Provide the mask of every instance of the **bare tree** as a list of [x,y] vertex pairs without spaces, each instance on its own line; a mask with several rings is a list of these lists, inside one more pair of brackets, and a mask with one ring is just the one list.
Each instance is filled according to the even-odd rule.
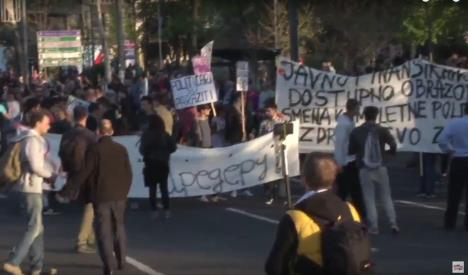
[[[283,55],[289,55],[290,49],[288,14],[286,2],[278,0],[276,7],[276,21],[275,18],[275,5],[265,5],[263,10],[266,11],[261,15],[257,26],[250,28],[244,33],[247,40],[252,46],[259,47],[269,47],[273,48],[278,47]],[[310,47],[321,28],[318,20],[314,13],[312,6],[307,4],[300,7],[299,11],[298,24],[299,56],[307,55]],[[277,35],[276,42],[275,44],[275,32]]]

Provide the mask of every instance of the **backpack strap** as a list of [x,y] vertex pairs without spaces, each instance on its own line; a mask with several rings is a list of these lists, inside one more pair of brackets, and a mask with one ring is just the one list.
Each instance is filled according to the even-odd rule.
[[296,229],[297,236],[298,242],[297,252],[297,256],[301,256],[306,258],[315,263],[321,267],[323,264],[323,259],[321,251],[321,227],[307,214],[300,210],[291,210],[286,213],[292,220]]
[[348,202],[346,203],[348,207],[351,214],[352,219],[356,222],[361,222],[361,218],[357,211],[353,205],[350,203]]

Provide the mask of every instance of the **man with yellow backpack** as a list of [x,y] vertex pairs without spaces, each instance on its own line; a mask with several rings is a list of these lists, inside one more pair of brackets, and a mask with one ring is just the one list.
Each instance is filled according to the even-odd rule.
[[330,157],[320,153],[312,153],[307,156],[302,168],[302,180],[307,192],[300,198],[293,208],[284,215],[278,227],[276,239],[265,266],[265,271],[269,275],[354,275],[371,274],[372,270],[370,243],[366,228],[361,224],[359,215],[354,207],[350,204],[342,201],[331,189],[335,181],[338,169],[336,164]]

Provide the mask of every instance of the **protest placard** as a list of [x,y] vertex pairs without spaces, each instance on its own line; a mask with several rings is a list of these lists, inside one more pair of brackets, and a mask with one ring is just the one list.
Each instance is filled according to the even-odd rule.
[[237,62],[236,63],[236,87],[237,91],[248,91],[249,71],[248,61],[239,61]]
[[175,107],[177,109],[181,109],[193,106],[203,105],[208,103],[215,102],[218,100],[215,86],[212,73],[208,72],[209,73],[205,73],[197,75],[193,75],[171,80],[171,87],[173,95]]
[[194,70],[195,75],[197,75],[209,72],[211,71],[210,60],[208,57],[200,56],[194,56],[192,59],[193,70]]

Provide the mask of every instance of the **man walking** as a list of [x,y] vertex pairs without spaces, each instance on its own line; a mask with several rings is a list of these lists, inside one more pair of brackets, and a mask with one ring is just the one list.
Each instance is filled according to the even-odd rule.
[[[36,275],[43,274],[44,248],[44,241],[43,234],[44,230],[42,214],[43,208],[43,201],[42,194],[44,181],[49,182],[55,182],[54,166],[47,162],[46,157],[48,150],[48,144],[44,137],[47,133],[50,127],[50,120],[47,114],[43,111],[31,111],[29,118],[29,126],[32,128],[28,130],[21,136],[17,138],[18,142],[22,142],[21,155],[22,163],[26,163],[23,167],[23,172],[16,187],[19,192],[20,197],[25,207],[27,218],[27,229],[21,240],[15,247],[8,262],[3,265],[3,270],[9,274],[19,275],[23,274],[20,266],[26,256],[30,258],[31,274]],[[52,269],[49,274],[55,274],[56,270]]]
[[350,196],[354,205],[359,213],[361,218],[365,220],[365,210],[359,178],[359,171],[356,165],[356,155],[348,155],[349,147],[349,141],[351,133],[355,126],[354,117],[359,115],[359,102],[355,99],[348,99],[346,103],[346,112],[338,117],[335,132],[335,146],[334,157],[339,167],[340,172],[337,177],[337,186],[338,188],[337,193],[340,198],[345,201]]
[[[62,136],[60,145],[59,154],[62,164],[63,171],[67,173],[68,178],[72,178],[76,174],[84,168],[85,159],[85,155],[91,146],[97,142],[97,137],[92,131],[86,128],[86,124],[88,119],[88,112],[86,108],[81,106],[76,106],[73,111],[73,117],[76,127],[68,131]],[[95,249],[89,246],[95,244],[95,236],[93,228],[94,213],[92,204],[89,199],[89,186],[85,184],[81,186],[72,186],[66,185],[59,194],[66,197],[78,198],[85,203],[85,205],[79,233],[77,238],[76,251],[79,253],[95,253]]]
[[[443,152],[450,154],[452,158],[450,166],[448,188],[447,204],[444,225],[447,230],[453,230],[456,226],[459,206],[463,192],[465,192],[465,211],[468,211],[468,190],[464,190],[466,187],[468,176],[468,104],[465,104],[464,109],[464,116],[460,118],[456,118],[449,122],[440,135],[438,141],[439,145]],[[468,218],[465,216],[464,226],[466,231],[468,231]]]
[[376,123],[377,116],[379,111],[375,106],[367,106],[364,110],[365,123],[352,131],[350,136],[349,147],[349,155],[356,155],[357,166],[360,168],[359,175],[364,198],[369,229],[369,233],[374,234],[379,234],[376,204],[375,202],[376,188],[379,192],[386,215],[389,221],[391,231],[396,235],[400,231],[396,221],[396,215],[392,199],[388,173],[384,163],[383,157],[385,153],[385,146],[388,145],[391,149],[387,152],[395,156],[396,152],[396,144],[395,140],[388,130]]
[[95,214],[95,227],[99,252],[102,261],[104,265],[104,274],[107,275],[113,274],[116,269],[122,270],[125,266],[126,261],[127,241],[124,219],[127,198],[130,188],[132,180],[132,173],[128,153],[125,147],[113,141],[111,137],[113,133],[112,123],[108,120],[101,120],[99,127],[99,138],[98,143],[92,146],[86,155],[85,168],[70,179],[70,181],[77,185],[88,184],[90,189],[90,196],[93,206]]

